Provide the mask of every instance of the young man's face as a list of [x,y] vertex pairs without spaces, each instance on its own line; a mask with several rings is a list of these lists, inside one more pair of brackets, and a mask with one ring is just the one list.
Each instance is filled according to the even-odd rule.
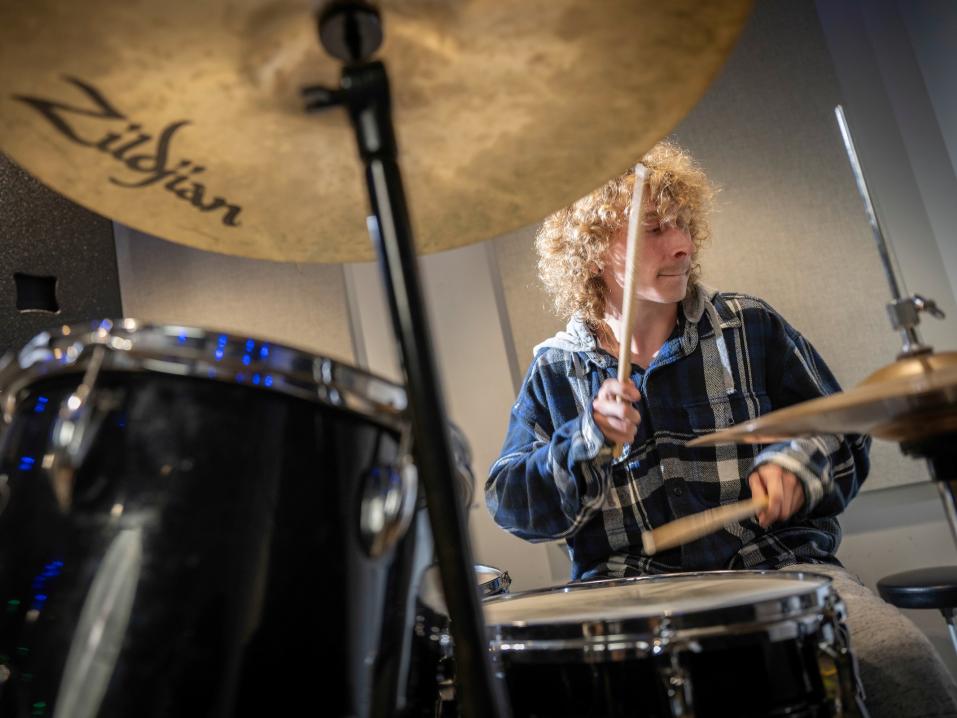
[[[647,301],[662,303],[670,303],[682,301],[686,294],[694,247],[687,228],[661,223],[654,210],[645,210],[636,259],[636,296]],[[617,232],[608,250],[605,267],[601,275],[613,298],[621,298],[625,280],[627,236],[627,223]]]

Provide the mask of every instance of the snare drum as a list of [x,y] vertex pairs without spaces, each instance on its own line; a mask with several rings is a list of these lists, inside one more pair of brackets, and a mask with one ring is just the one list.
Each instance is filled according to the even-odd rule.
[[[417,613],[414,628],[408,696],[414,715],[431,718],[455,714],[454,659],[448,612],[441,585],[441,578],[436,564],[424,571],[418,594]],[[483,600],[508,593],[511,579],[508,573],[493,567],[479,564],[474,566],[474,574],[479,593]]]
[[798,573],[729,571],[600,581],[515,594],[486,602],[484,609],[497,674],[505,681],[515,717],[616,716],[695,717],[724,716],[813,716],[860,715],[855,671],[843,625],[844,607],[825,576]]
[[161,716],[369,715],[395,703],[409,584],[412,535],[405,531],[416,505],[415,476],[407,461],[408,432],[404,389],[353,368],[269,342],[184,327],[150,326],[123,320],[41,334],[0,369],[5,426],[0,469],[0,714],[157,718]]
[[[436,563],[424,570],[418,593],[419,599],[424,608],[435,615],[448,617],[448,612],[441,584],[441,577]],[[483,599],[508,593],[511,582],[508,572],[486,565],[477,564],[473,567],[475,580],[479,595]]]

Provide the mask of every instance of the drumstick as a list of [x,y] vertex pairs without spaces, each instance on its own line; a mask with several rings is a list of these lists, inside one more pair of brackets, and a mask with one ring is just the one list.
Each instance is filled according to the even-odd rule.
[[[639,162],[635,167],[635,179],[627,233],[625,282],[623,295],[624,303],[621,330],[619,336],[619,356],[618,381],[623,384],[631,378],[631,338],[634,322],[634,304],[636,265],[636,258],[639,242],[639,232],[642,225],[642,214],[647,174],[647,168]],[[615,444],[613,458],[619,458],[623,450],[623,444]]]
[[658,551],[684,544],[718,530],[729,524],[759,513],[769,505],[766,497],[759,499],[750,499],[708,510],[670,522],[651,531],[642,532],[642,542],[645,553],[650,556]]

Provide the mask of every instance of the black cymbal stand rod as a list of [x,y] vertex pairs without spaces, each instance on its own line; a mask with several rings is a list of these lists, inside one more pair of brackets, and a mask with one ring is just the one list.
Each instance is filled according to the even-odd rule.
[[[393,324],[399,341],[409,394],[417,469],[425,491],[443,585],[450,612],[457,673],[469,715],[475,718],[502,714],[493,708],[494,689],[485,633],[475,582],[472,558],[462,510],[456,490],[455,471],[443,399],[438,381],[413,247],[412,237],[398,165],[394,158],[371,156],[366,159],[366,179],[380,236],[378,251],[386,283]],[[354,119],[357,133],[364,136],[365,144],[384,128],[364,124],[373,110],[365,110]],[[375,67],[347,68],[343,80],[355,81],[358,74],[380,74],[385,80],[384,67],[374,62]]]
[[384,64],[368,59],[382,40],[378,11],[365,1],[339,1],[329,4],[319,17],[320,38],[328,52],[345,61],[339,90],[306,89],[307,100],[312,97],[311,110],[340,104],[348,110],[357,139],[376,225],[371,233],[379,256],[406,381],[413,429],[415,461],[426,497],[442,581],[451,619],[450,626],[455,649],[456,678],[461,694],[460,708],[467,718],[508,718],[510,711],[492,671],[464,516],[456,491],[455,470],[444,403],[439,383],[414,251],[414,240],[398,164],[388,79]]
[[957,433],[947,432],[941,434],[903,443],[901,447],[903,454],[918,458],[926,459],[932,480],[937,484],[937,488],[944,507],[946,517],[955,543],[957,543]]

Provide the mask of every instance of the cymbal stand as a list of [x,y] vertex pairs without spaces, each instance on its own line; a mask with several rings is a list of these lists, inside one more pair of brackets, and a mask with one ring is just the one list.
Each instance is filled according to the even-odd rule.
[[[475,718],[510,715],[499,684],[493,677],[473,569],[473,563],[462,509],[457,498],[454,465],[444,404],[440,390],[414,252],[414,241],[398,164],[388,79],[384,64],[370,59],[382,42],[381,16],[373,5],[362,0],[340,0],[327,4],[318,16],[319,38],[328,53],[344,62],[339,88],[304,88],[307,111],[317,111],[336,106],[346,108],[355,131],[374,217],[370,219],[370,231],[380,262],[407,383],[418,473],[424,486],[444,590],[450,614],[458,682],[461,692],[463,714]],[[390,715],[397,707],[379,695],[374,700],[376,715]]]
[[945,318],[944,314],[937,306],[934,300],[917,295],[902,298],[891,261],[883,231],[873,205],[863,172],[842,106],[838,105],[835,109],[836,116],[857,188],[865,206],[865,211],[885,272],[893,300],[886,305],[893,330],[901,332],[902,349],[897,358],[904,358],[933,352],[933,348],[922,342],[917,330],[920,321],[919,312],[926,311],[939,320]]
[[[873,205],[851,134],[842,106],[838,105],[834,110],[859,193],[864,202],[866,215],[879,252],[893,300],[886,305],[893,330],[901,332],[902,346],[898,359],[931,354],[934,349],[921,341],[917,328],[920,321],[920,312],[926,311],[939,320],[946,317],[933,300],[917,295],[902,298],[894,272],[883,231]],[[944,433],[929,438],[901,444],[901,449],[904,454],[927,460],[930,473],[938,488],[953,538],[957,544],[957,452],[956,435]]]

